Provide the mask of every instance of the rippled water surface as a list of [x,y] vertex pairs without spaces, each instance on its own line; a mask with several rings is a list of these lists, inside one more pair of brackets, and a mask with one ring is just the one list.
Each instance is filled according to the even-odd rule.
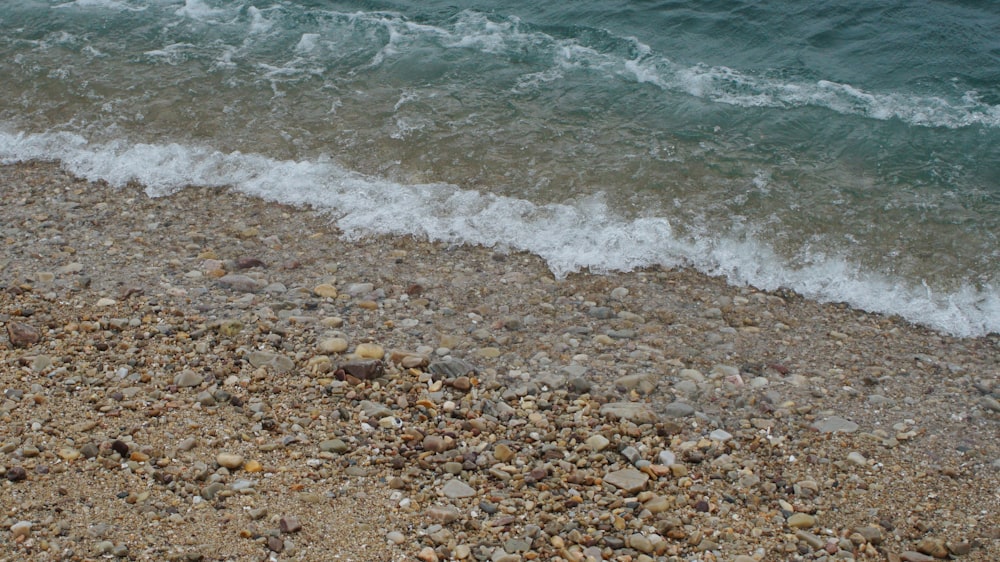
[[143,181],[154,195],[169,195],[185,185],[232,186],[266,198],[328,207],[348,233],[386,232],[528,250],[543,256],[557,275],[584,268],[600,271],[683,264],[763,288],[789,287],[813,298],[847,302],[966,336],[1000,330],[1000,12],[992,2],[612,2],[472,2],[459,9],[445,2],[347,2],[179,0],[25,1],[0,4],[0,160],[55,159],[80,175],[116,183]]

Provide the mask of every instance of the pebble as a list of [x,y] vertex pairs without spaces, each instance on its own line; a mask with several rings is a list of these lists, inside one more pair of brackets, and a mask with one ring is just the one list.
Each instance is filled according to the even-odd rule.
[[291,359],[281,354],[264,351],[254,351],[249,354],[247,359],[250,364],[255,367],[269,367],[276,373],[281,374],[291,371],[295,365]]
[[390,542],[394,544],[399,545],[403,544],[407,540],[404,534],[398,531],[391,531],[386,534],[386,539]]
[[228,274],[216,280],[219,284],[238,292],[245,293],[256,293],[264,286],[256,280],[246,275],[234,274]]
[[848,453],[847,460],[851,463],[858,466],[867,466],[868,461],[860,452],[855,451]]
[[494,458],[501,462],[506,462],[513,458],[515,454],[513,450],[505,444],[501,443],[494,446],[493,453]]
[[279,525],[281,532],[286,534],[299,532],[302,528],[302,525],[296,516],[285,516],[280,518]]
[[9,341],[16,347],[28,347],[39,342],[41,338],[41,333],[34,327],[26,323],[13,321],[7,324],[7,330]]
[[194,387],[200,385],[204,380],[203,376],[191,370],[186,369],[174,376],[173,383],[179,387]]
[[858,424],[837,416],[832,416],[820,422],[816,423],[812,426],[822,433],[830,433],[839,432],[851,434],[857,431],[859,427]]
[[453,499],[458,499],[472,497],[476,496],[476,491],[466,483],[456,479],[451,479],[441,489],[442,493],[447,497]]
[[664,410],[664,415],[671,418],[681,418],[691,416],[695,411],[694,407],[686,403],[676,401],[667,405]]
[[432,506],[425,510],[424,515],[427,519],[442,524],[448,524],[460,518],[462,514],[458,509],[448,506]]
[[727,442],[733,438],[732,434],[729,433],[722,429],[718,429],[711,432],[709,436],[710,439],[721,442]]
[[590,449],[595,452],[599,452],[603,450],[609,446],[610,442],[607,438],[599,434],[595,434],[588,438],[585,442]]
[[936,559],[932,556],[927,555],[916,551],[904,551],[899,555],[899,559],[904,562],[936,562]]
[[339,295],[336,287],[330,284],[319,284],[312,289],[313,293],[317,296],[324,298],[335,298]]
[[816,526],[816,517],[803,513],[794,513],[788,518],[786,522],[788,526],[797,529],[807,529]]
[[331,452],[339,454],[343,454],[350,450],[349,446],[340,438],[322,441],[319,445],[320,450],[326,452]]
[[26,538],[30,536],[32,528],[32,523],[28,521],[19,521],[11,526],[10,529],[13,539],[16,539],[20,537]]
[[649,476],[645,473],[632,468],[629,468],[608,473],[604,478],[604,481],[630,494],[636,493],[644,488],[649,480]]
[[385,355],[384,348],[380,345],[368,343],[361,343],[355,349],[354,354],[360,358],[365,359],[370,359],[381,360]]
[[218,454],[215,461],[221,466],[231,470],[240,468],[244,462],[244,457],[238,454],[228,453],[224,452]]
[[611,402],[601,406],[600,411],[601,415],[614,419],[622,419],[630,421],[639,425],[644,424],[652,424],[656,422],[658,417],[646,404],[634,402]]
[[334,354],[344,353],[350,345],[346,339],[338,337],[323,339],[318,345],[317,348],[321,353]]

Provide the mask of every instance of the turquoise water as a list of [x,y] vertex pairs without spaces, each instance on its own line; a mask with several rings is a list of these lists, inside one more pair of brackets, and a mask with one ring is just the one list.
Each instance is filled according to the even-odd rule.
[[0,161],[56,159],[74,173],[118,185],[140,180],[152,195],[169,196],[188,184],[210,188],[229,185],[264,198],[326,207],[349,236],[388,233],[530,251],[542,256],[558,276],[582,269],[600,272],[656,265],[687,266],[765,289],[784,287],[823,301],[842,301],[967,337],[1000,330],[1000,7],[991,2],[700,2],[688,1],[470,2],[459,9],[444,2],[369,2],[170,0],[26,1],[0,4]]

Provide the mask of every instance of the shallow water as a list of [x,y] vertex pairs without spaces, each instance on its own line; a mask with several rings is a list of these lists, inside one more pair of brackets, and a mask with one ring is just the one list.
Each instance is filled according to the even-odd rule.
[[625,270],[655,264],[688,266],[767,289],[788,287],[816,299],[842,301],[965,336],[1000,331],[1000,106],[1000,7],[983,2],[808,5],[785,2],[617,2],[591,0],[569,4],[474,2],[459,10],[443,2],[351,2],[160,0],[77,0],[73,2],[30,1],[0,5],[0,104],[0,160],[57,159],[76,174],[117,184],[142,181],[153,195],[169,195],[185,185],[231,186],[269,199],[328,207],[349,235],[385,232],[532,251],[544,257],[554,272]]

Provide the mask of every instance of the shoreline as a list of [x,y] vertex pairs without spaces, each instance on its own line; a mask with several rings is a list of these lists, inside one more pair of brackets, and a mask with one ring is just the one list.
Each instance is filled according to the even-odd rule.
[[[169,197],[149,200],[136,185],[118,190],[71,177],[53,163],[0,166],[2,240],[0,364],[3,368],[0,498],[13,508],[0,527],[0,555],[72,560],[121,552],[134,559],[321,559],[336,551],[346,560],[527,559],[739,560],[847,558],[881,560],[920,550],[972,560],[1000,560],[1000,470],[999,335],[959,339],[891,317],[728,284],[693,271],[656,269],[601,275],[578,273],[557,281],[537,256],[394,237],[345,241],[321,212],[267,202],[219,189],[189,189]],[[16,347],[6,332],[15,322],[38,330],[39,342]],[[386,372],[371,380],[343,366],[378,357]],[[239,455],[242,462],[226,469],[219,454]]]

